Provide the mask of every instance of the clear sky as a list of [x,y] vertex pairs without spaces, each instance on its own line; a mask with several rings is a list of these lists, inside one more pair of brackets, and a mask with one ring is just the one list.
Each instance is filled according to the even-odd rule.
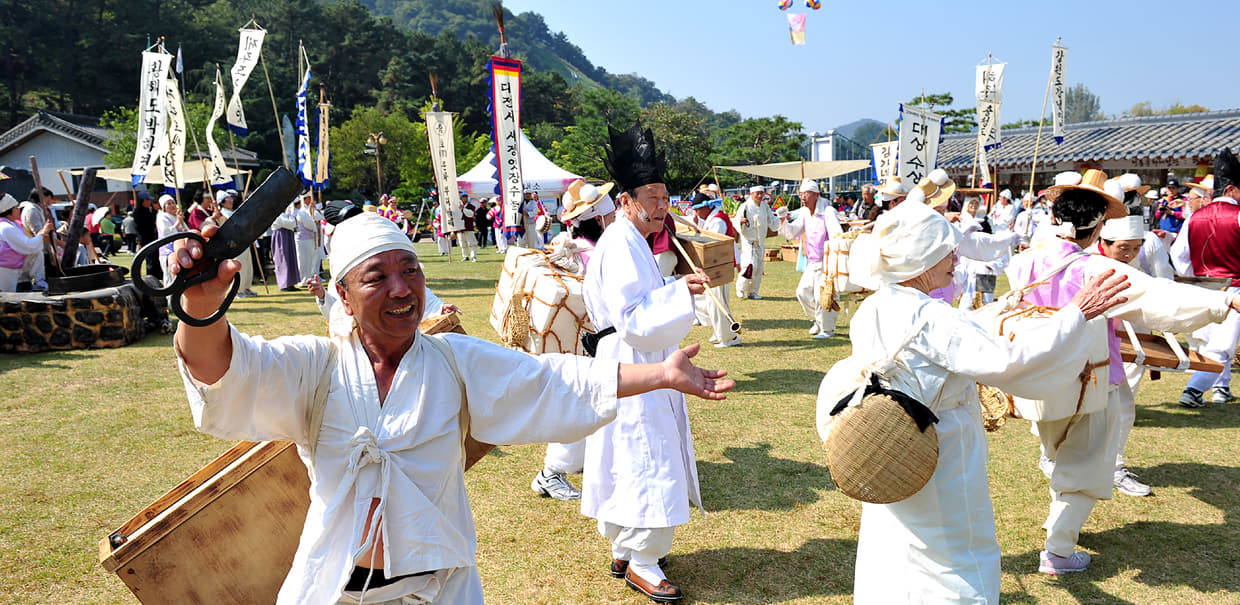
[[[1114,116],[1145,100],[1160,108],[1178,101],[1215,110],[1240,108],[1240,3],[1236,0],[1106,0],[1022,2],[910,2],[903,0],[822,0],[821,10],[810,10],[799,0],[787,11],[779,11],[776,0],[504,0],[505,7],[514,12],[538,11],[553,32],[563,31],[593,63],[613,73],[638,73],[678,98],[693,96],[716,111],[735,109],[745,117],[784,115],[819,133],[864,117],[895,122],[899,102],[927,93],[952,92],[956,108],[973,106],[975,66],[986,61],[988,53],[1007,63],[1002,122],[1040,117],[1054,43],[1058,35],[1068,49],[1066,71],[1069,86],[1082,83],[1100,98],[1103,112]],[[788,37],[788,12],[807,12],[806,45],[793,47]]]

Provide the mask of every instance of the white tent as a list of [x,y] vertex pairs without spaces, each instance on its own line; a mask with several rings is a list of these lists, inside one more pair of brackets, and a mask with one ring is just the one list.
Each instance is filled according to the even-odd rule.
[[[525,191],[537,193],[544,204],[560,196],[572,181],[584,178],[573,174],[557,166],[550,161],[530,143],[524,132],[521,132],[520,155]],[[491,152],[477,165],[457,178],[458,188],[472,198],[494,196],[497,184],[494,152]]]
[[836,161],[803,161],[783,162],[759,165],[727,166],[717,166],[717,168],[741,172],[753,175],[783,180],[824,179],[839,176],[864,169],[870,166],[870,160],[838,160]]

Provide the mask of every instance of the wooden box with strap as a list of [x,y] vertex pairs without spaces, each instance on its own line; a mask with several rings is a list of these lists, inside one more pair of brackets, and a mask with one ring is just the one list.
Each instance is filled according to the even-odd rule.
[[[693,273],[692,267],[701,267],[711,279],[711,285],[715,287],[731,282],[735,277],[735,243],[732,237],[700,229],[683,217],[672,215],[676,225],[676,238],[682,245],[675,249],[677,257],[676,274],[688,274]],[[684,249],[684,255],[679,251]]]

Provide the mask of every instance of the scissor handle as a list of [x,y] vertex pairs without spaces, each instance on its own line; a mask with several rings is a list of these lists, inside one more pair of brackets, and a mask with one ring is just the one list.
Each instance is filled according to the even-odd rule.
[[[132,279],[135,287],[148,296],[155,297],[170,296],[175,292],[177,296],[192,284],[185,284],[184,275],[178,274],[175,280],[165,286],[152,276],[143,274],[145,264],[153,254],[157,256],[161,247],[181,239],[195,239],[201,244],[205,245],[206,240],[197,233],[193,232],[177,232],[158,239],[142,247],[132,261],[131,270]],[[161,267],[166,272],[169,267]]]
[[231,289],[216,311],[206,318],[197,318],[188,314],[181,306],[181,295],[185,289],[176,292],[171,298],[171,309],[180,320],[188,325],[195,327],[206,327],[218,321],[226,312],[238,291],[240,286],[240,276],[238,272],[234,277]]

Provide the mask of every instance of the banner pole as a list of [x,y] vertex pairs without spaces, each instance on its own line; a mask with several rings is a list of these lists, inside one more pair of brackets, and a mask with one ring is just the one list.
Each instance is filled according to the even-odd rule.
[[[1044,125],[1045,112],[1053,79],[1053,75],[1054,65],[1048,76],[1048,80],[1041,113],[1037,135],[1035,141],[1035,146],[1032,161],[1029,185],[1029,191],[1032,198],[1034,192],[1037,161],[1040,148],[1040,141]],[[1062,37],[1057,37],[1056,46],[1060,43]]]

